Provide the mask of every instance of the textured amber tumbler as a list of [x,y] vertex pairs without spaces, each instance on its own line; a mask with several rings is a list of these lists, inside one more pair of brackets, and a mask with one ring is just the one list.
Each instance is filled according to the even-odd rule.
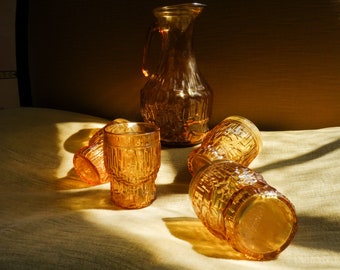
[[158,127],[150,123],[131,123],[124,123],[107,125],[104,129],[104,161],[107,173],[110,175],[111,191],[111,199],[117,205],[123,208],[140,208],[145,207],[152,203],[156,196],[156,187],[155,182],[160,165],[160,155],[161,151],[160,138],[160,131]]
[[262,147],[262,141],[260,132],[253,122],[243,117],[239,116],[230,116],[222,121],[207,133],[207,134],[203,140],[201,146],[191,152],[188,158],[188,168],[191,174],[193,175],[202,167],[216,160],[230,160],[241,164],[247,166],[253,161],[260,151]]
[[[90,185],[96,185],[106,183],[110,181],[109,176],[106,172],[104,164],[103,153],[103,138],[104,128],[100,128],[89,140],[88,145],[81,148],[74,154],[73,161],[74,168],[76,172],[82,180]],[[128,120],[121,118],[117,118],[108,124],[115,123],[123,123],[129,122]]]
[[221,239],[228,241],[234,249],[242,253],[249,258],[255,260],[267,260],[272,259],[288,246],[292,240],[297,230],[297,219],[294,207],[290,201],[273,187],[267,184],[261,175],[235,162],[223,160],[225,161],[215,161],[200,170],[193,178],[190,184],[189,193],[194,210],[199,218],[212,234]]

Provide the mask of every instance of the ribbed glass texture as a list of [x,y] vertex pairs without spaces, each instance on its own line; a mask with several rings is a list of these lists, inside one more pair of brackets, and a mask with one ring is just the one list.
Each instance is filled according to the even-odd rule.
[[237,163],[230,161],[216,161],[211,164],[201,169],[193,178],[190,184],[189,193],[194,210],[199,218],[212,234],[221,239],[228,241],[232,247],[247,256],[248,258],[256,260],[265,260],[274,258],[283,250],[287,247],[292,240],[297,230],[297,219],[294,207],[289,200],[266,182],[261,175]]
[[160,165],[160,153],[161,149],[159,128],[153,124],[145,123],[131,123],[114,124],[106,126],[104,130],[104,158],[106,170],[111,178],[111,196],[112,200],[115,204],[124,208],[140,208],[148,205],[156,198],[156,191],[155,182]]
[[222,159],[234,161],[243,165],[247,166],[253,161],[260,151],[262,147],[262,141],[260,133],[257,127],[249,120],[240,116],[230,116],[225,119],[208,132],[202,142],[201,146],[191,152],[188,158],[188,168],[191,174],[193,175],[202,167],[216,160],[222,160]]

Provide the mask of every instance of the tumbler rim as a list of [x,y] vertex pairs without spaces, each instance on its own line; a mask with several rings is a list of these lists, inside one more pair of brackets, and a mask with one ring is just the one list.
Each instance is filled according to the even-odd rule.
[[[128,134],[132,136],[134,136],[149,135],[159,131],[160,129],[159,127],[152,123],[142,122],[123,122],[121,123],[111,123],[105,126],[104,128],[104,132],[109,135],[118,136],[125,136]],[[130,128],[135,127],[138,126],[143,126],[148,128],[148,130],[144,130],[139,132],[138,131],[136,132],[132,130],[130,131],[125,131],[115,132],[111,129],[115,128],[118,130],[119,127],[123,127]]]

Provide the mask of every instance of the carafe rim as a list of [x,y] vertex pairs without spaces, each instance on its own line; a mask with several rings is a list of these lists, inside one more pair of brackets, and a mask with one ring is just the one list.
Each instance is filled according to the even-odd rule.
[[182,15],[193,14],[197,15],[201,13],[202,9],[208,5],[196,2],[192,2],[194,3],[184,3],[172,5],[160,6],[153,9],[153,13],[156,17],[159,16],[164,16],[177,15],[175,16]]

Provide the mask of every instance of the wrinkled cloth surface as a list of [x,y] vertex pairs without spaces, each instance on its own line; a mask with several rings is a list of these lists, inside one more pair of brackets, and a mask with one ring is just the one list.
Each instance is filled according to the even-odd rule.
[[109,183],[92,187],[82,182],[74,170],[72,161],[74,152],[87,142],[94,130],[103,127],[107,120],[87,115],[51,109],[32,108],[0,109],[0,269],[207,269],[338,269],[340,262],[340,127],[332,127],[315,130],[281,131],[260,131],[264,142],[262,151],[249,167],[262,174],[267,181],[290,199],[295,206],[299,223],[299,229],[292,243],[275,260],[260,262],[247,260],[224,242],[212,236],[196,217],[188,195],[188,188],[191,177],[187,168],[187,156],[193,148],[171,148],[162,150],[162,164],[157,179],[157,199],[148,207],[137,210],[123,210],[116,207],[110,201]]

